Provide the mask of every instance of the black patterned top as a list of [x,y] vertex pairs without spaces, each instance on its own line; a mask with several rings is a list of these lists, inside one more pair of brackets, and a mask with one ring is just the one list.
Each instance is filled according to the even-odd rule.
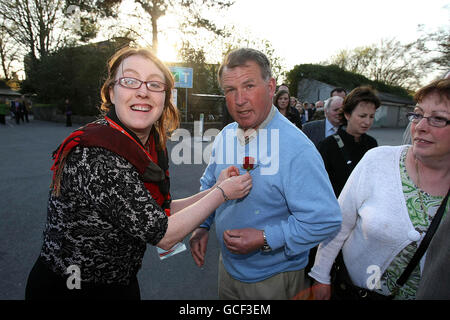
[[44,233],[44,243],[40,254],[54,272],[64,275],[71,264],[80,267],[82,281],[98,284],[122,284],[127,285],[140,269],[147,242],[155,246],[163,237],[168,227],[168,218],[152,197],[141,180],[135,167],[123,158],[112,152],[100,147],[86,147],[76,146],[68,156],[65,163],[61,180],[61,196],[54,196],[51,192],[48,204],[48,215]]

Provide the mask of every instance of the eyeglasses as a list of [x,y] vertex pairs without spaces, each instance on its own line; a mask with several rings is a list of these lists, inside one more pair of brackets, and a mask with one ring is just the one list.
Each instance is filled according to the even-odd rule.
[[113,83],[117,84],[117,83],[123,87],[131,89],[139,89],[142,85],[144,83],[149,91],[156,92],[162,92],[166,90],[167,86],[166,84],[158,81],[143,81],[130,77],[121,77]]
[[445,119],[447,118],[433,116],[427,117],[425,117],[421,114],[416,113],[412,112],[408,112],[406,116],[407,116],[408,120],[414,123],[419,123],[423,118],[427,119],[428,124],[434,127],[444,127],[450,123],[450,120]]

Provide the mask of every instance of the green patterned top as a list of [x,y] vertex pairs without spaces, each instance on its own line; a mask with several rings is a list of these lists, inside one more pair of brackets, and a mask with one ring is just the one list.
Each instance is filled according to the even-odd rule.
[[[419,232],[422,238],[425,234],[444,197],[438,196],[433,196],[419,189],[412,180],[407,172],[405,163],[406,159],[406,155],[409,148],[404,148],[401,155],[399,164],[403,191],[405,198],[407,208],[410,218],[415,230]],[[389,295],[395,286],[395,283],[405,269],[418,247],[417,242],[413,241],[402,250],[393,260],[381,277],[381,288],[375,291],[387,295]],[[406,283],[400,289],[394,299],[397,300],[408,300],[415,299],[416,292],[418,287],[421,276],[420,267],[420,262],[411,274]],[[421,198],[426,211],[422,210]]]

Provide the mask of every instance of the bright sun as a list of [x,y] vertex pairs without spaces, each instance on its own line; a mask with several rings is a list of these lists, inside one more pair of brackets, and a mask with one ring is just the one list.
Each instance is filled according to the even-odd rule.
[[164,62],[175,62],[179,60],[177,56],[176,48],[174,44],[167,41],[167,39],[161,38],[159,40],[158,52],[157,56]]

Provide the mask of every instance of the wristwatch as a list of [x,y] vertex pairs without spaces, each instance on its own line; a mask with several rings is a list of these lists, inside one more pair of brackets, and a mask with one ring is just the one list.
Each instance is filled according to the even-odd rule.
[[264,243],[261,249],[261,251],[266,253],[272,251],[271,247],[268,244],[267,240],[264,229],[263,232]]

